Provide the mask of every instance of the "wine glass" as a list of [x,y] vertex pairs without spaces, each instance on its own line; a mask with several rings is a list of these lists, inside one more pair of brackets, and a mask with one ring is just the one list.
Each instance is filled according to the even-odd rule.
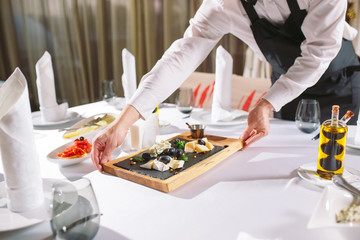
[[189,114],[191,113],[194,106],[194,96],[192,88],[180,88],[177,93],[175,101],[177,109],[181,112],[185,114]]
[[113,81],[111,80],[104,80],[102,83],[102,92],[103,100],[107,102],[109,102],[115,98],[116,96],[114,92],[113,83]]
[[100,216],[98,204],[90,182],[88,179],[83,178],[73,182],[62,180],[55,182],[52,188],[53,198],[50,206],[52,218],[50,222],[55,239],[84,239],[82,240],[92,239],[96,234],[99,228],[100,220]]
[[314,99],[301,99],[298,104],[296,112],[295,121],[297,128],[301,131],[305,133],[311,133],[318,129],[320,125],[320,106],[318,101]]

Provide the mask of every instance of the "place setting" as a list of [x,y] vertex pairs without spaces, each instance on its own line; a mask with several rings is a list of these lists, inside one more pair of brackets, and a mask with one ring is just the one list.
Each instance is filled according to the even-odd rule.
[[68,239],[82,237],[82,239],[92,239],[98,231],[101,214],[90,181],[84,178],[72,182],[67,180],[47,178],[42,178],[39,157],[36,148],[33,130],[27,83],[25,78],[21,71],[17,68],[0,89],[0,100],[3,104],[0,107],[0,146],[4,176],[4,181],[0,183],[0,232],[5,232],[22,229],[46,221],[50,221],[50,225],[53,232],[52,238],[59,237],[63,239]]
[[212,98],[211,109],[202,109],[198,111],[193,111],[191,114],[191,118],[196,121],[202,124],[209,126],[218,127],[222,127],[233,126],[247,123],[248,112],[239,109],[235,109],[232,105],[232,80],[233,67],[232,69],[233,61],[232,56],[221,46],[219,46],[216,51],[216,61],[215,82],[212,93]]
[[360,233],[360,210],[360,202],[356,199],[360,199],[360,171],[356,169],[346,165],[346,156],[345,149],[347,145],[348,126],[346,124],[354,115],[351,111],[347,111],[343,117],[339,119],[339,105],[332,105],[331,118],[320,124],[320,119],[319,115],[320,111],[319,104],[316,100],[306,99],[302,99],[299,103],[296,113],[296,126],[305,133],[310,133],[315,132],[320,126],[318,148],[318,156],[317,160],[300,166],[297,170],[299,177],[305,181],[322,189],[322,196],[315,208],[307,226],[309,229],[318,228],[331,227],[335,229],[351,239],[355,239]]
[[40,111],[36,111],[31,113],[32,121],[34,127],[40,129],[50,129],[63,126],[70,123],[80,120],[81,117],[78,113],[68,110],[69,107],[67,101],[60,104],[57,103],[57,100],[55,88],[55,81],[52,62],[50,54],[46,51],[43,55],[37,62],[35,66],[37,78],[36,82],[38,93],[38,98],[40,106]]

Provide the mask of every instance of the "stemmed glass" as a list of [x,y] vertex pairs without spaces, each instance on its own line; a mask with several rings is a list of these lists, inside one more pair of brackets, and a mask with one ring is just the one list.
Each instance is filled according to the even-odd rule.
[[314,99],[301,99],[298,104],[296,112],[295,121],[297,128],[301,131],[305,133],[311,133],[318,129],[320,125],[320,106],[318,101]]
[[103,100],[107,102],[109,102],[115,98],[116,96],[114,92],[113,83],[113,81],[111,80],[104,80],[102,83],[102,92]]
[[191,113],[194,106],[194,96],[192,88],[180,88],[177,93],[175,101],[177,109],[181,112],[185,114],[189,114]]
[[92,239],[96,234],[99,228],[100,220],[100,216],[98,204],[90,182],[88,179],[83,178],[73,182],[62,180],[54,183],[52,190],[53,194],[53,198],[50,207],[52,218],[50,222],[53,233],[55,239],[81,239],[85,240]]

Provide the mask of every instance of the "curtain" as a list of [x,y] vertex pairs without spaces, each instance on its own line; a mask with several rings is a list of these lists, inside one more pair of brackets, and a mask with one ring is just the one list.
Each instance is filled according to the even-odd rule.
[[[59,103],[66,101],[72,106],[96,101],[101,99],[101,81],[106,80],[113,80],[116,94],[123,97],[123,91],[121,82],[122,68],[122,49],[126,48],[135,55],[136,63],[137,81],[154,66],[157,61],[173,41],[181,37],[188,25],[189,21],[201,4],[203,0],[56,0],[0,0],[0,80],[6,80],[16,67],[20,67],[28,82],[30,99],[32,110],[38,110],[39,106],[37,94],[35,64],[45,51],[49,52],[52,57],[55,78],[56,92]],[[227,34],[219,43],[233,55],[234,61],[234,74],[242,74],[243,69],[245,45],[239,40]],[[214,72],[215,48],[196,71],[209,72]]]

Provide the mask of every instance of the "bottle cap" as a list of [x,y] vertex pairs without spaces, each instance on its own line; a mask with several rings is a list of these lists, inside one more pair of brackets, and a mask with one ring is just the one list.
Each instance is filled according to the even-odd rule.
[[339,105],[333,105],[332,108],[333,113],[335,114],[339,112]]

